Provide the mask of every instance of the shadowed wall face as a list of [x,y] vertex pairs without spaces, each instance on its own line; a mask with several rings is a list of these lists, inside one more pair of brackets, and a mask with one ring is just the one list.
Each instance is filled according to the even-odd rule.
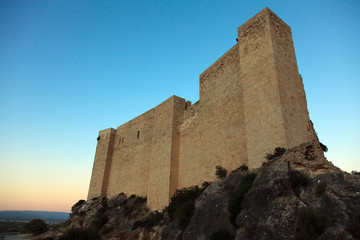
[[111,128],[104,130],[99,132],[98,142],[96,152],[91,179],[88,196],[88,200],[98,196],[104,195],[108,192],[106,192],[108,184],[110,165],[111,165],[113,148],[115,135],[115,130]]
[[251,169],[261,166],[265,155],[278,147],[290,148],[307,141],[318,141],[309,117],[303,84],[298,71],[290,27],[267,8],[266,8],[238,28],[238,43],[200,75],[200,100],[192,106],[181,98],[173,96],[154,108],[117,128],[100,131],[88,198],[104,195],[113,196],[121,192],[148,197],[148,206],[153,209],[161,209],[168,205],[169,199],[177,189],[194,185],[200,185],[205,181],[215,180],[215,166],[220,165],[229,170],[233,170],[246,163]]

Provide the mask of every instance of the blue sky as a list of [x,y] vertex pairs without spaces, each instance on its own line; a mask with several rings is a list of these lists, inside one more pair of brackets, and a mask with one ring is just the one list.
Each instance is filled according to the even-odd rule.
[[154,107],[171,96],[176,95],[194,102],[198,100],[199,85],[198,78],[201,73],[236,43],[237,28],[267,6],[288,24],[292,29],[299,70],[303,78],[310,115],[320,139],[329,149],[326,158],[345,171],[360,170],[360,1],[202,1],[0,1],[0,134],[0,209],[23,209],[68,211],[77,200],[86,198],[96,146],[96,139],[99,130],[120,125]]

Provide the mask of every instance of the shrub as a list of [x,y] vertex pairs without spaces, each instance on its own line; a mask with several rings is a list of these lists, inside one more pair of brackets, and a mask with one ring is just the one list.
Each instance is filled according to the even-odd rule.
[[216,170],[215,175],[216,175],[218,179],[224,179],[227,175],[227,170],[224,168],[218,165],[217,167],[216,165]]
[[134,230],[140,227],[148,227],[150,228],[156,226],[160,223],[163,218],[163,214],[161,212],[157,211],[153,211],[143,220],[139,220],[134,222],[132,226],[132,230]]
[[233,240],[234,238],[231,233],[230,233],[228,229],[224,228],[223,228],[221,229],[220,229],[212,233],[210,237],[210,240]]
[[351,174],[360,175],[360,172],[358,171],[352,171]]
[[268,160],[271,160],[275,158],[283,155],[286,151],[286,149],[281,147],[278,147],[274,149],[274,153],[273,154],[269,154],[269,153],[264,157]]
[[289,172],[291,187],[294,189],[301,188],[299,187],[304,187],[308,185],[310,181],[310,179],[305,173],[295,170],[290,170]]
[[92,222],[94,226],[98,229],[102,228],[108,221],[109,219],[106,214],[104,209],[99,209],[96,213],[94,217],[94,220]]
[[131,229],[132,231],[140,227],[144,227],[145,226],[144,221],[140,220],[138,220],[134,222]]
[[211,185],[211,182],[204,181],[202,184],[202,188],[205,190],[207,187]]
[[154,211],[150,213],[145,220],[145,227],[152,227],[156,226],[160,223],[163,218],[163,214],[161,212],[157,211]]
[[39,219],[34,219],[32,220],[26,224],[25,224],[24,228],[25,232],[30,233],[34,235],[38,235],[47,231],[48,230],[48,226],[47,225],[43,220]]
[[242,209],[242,202],[246,193],[248,192],[251,187],[253,182],[255,179],[257,175],[254,173],[249,173],[243,177],[238,187],[233,196],[233,198],[229,201],[228,206],[228,210],[230,214],[230,220],[233,225],[236,226],[236,217],[240,212]]
[[248,166],[244,164],[242,165],[241,165],[239,169],[241,170],[239,171],[247,171],[248,170]]
[[133,194],[131,195],[130,195],[128,199],[131,200],[131,199],[135,199],[137,197],[135,196],[137,195]]
[[83,200],[79,200],[77,203],[72,206],[71,210],[73,213],[75,209],[80,206],[87,201]]
[[174,218],[178,220],[178,224],[183,227],[187,226],[190,221],[191,218],[195,209],[195,201],[190,199],[185,202],[180,206],[178,208],[174,214]]
[[318,239],[318,238],[324,231],[328,223],[328,217],[324,214],[312,208],[308,207],[302,207],[298,209],[297,216],[297,231],[295,237],[295,239],[299,240],[302,239]]
[[177,219],[178,221],[179,226],[184,227],[188,224],[192,216],[194,209],[195,203],[195,199],[199,196],[200,196],[203,191],[203,189],[201,189],[197,186],[191,186],[191,187],[179,189],[174,193],[173,197],[171,197],[169,206],[167,208],[168,213],[171,221],[172,220]]
[[325,152],[329,151],[328,150],[327,146],[323,144],[320,142],[320,145],[323,151]]
[[327,185],[325,181],[319,181],[318,183],[317,181],[315,192],[317,196],[319,196],[324,193],[325,193]]
[[100,240],[101,238],[100,234],[96,231],[96,230],[88,228],[90,229],[73,228],[73,229],[68,230],[65,234],[60,237],[59,240]]

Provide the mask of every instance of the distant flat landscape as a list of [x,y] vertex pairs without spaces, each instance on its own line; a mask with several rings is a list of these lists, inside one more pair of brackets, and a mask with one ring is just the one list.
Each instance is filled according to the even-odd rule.
[[38,211],[0,211],[0,220],[7,221],[29,221],[35,218],[37,218],[42,219],[46,221],[57,220],[61,220],[66,221],[69,217],[69,213],[63,212],[58,212]]

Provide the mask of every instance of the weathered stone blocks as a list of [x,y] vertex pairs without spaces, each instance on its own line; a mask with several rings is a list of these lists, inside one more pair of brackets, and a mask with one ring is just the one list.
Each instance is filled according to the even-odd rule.
[[317,140],[309,117],[303,84],[298,70],[290,27],[270,10],[266,8],[238,28],[238,43],[200,75],[200,100],[194,104],[176,96],[170,98],[156,107],[117,128],[100,131],[89,191],[88,199],[103,195],[113,196],[121,193],[147,196],[149,206],[154,209],[161,209],[169,204],[169,199],[176,189],[193,185],[199,185],[205,181],[212,181],[215,177],[215,166],[220,165],[229,170],[235,169],[243,164],[247,164],[250,168],[257,168],[263,163],[265,154],[271,152],[277,147],[290,148],[307,141]]

